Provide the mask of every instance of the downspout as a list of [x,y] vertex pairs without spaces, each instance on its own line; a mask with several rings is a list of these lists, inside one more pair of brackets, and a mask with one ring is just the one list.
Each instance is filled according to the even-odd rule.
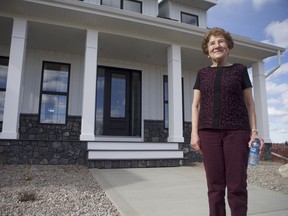
[[267,77],[269,76],[275,72],[278,68],[280,68],[281,64],[281,60],[280,56],[281,58],[281,53],[279,49],[277,52],[278,61],[278,65],[274,68],[268,73],[265,75],[265,78],[269,78]]

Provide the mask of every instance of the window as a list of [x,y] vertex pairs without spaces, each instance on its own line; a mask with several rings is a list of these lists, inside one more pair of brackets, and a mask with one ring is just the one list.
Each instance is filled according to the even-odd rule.
[[106,6],[115,7],[120,9],[121,7],[121,0],[102,0],[101,3],[101,4]]
[[103,5],[117,8],[131,11],[135,12],[142,13],[142,3],[141,1],[131,0],[102,0],[101,3],[101,5]]
[[[165,75],[163,77],[163,92],[164,106],[164,126],[165,128],[169,128],[169,115],[168,108],[169,110],[168,101],[168,77],[169,76]],[[183,98],[184,93],[183,78],[182,79],[182,105],[183,121],[183,125],[184,123],[184,96]]]
[[66,122],[68,106],[69,81],[70,66],[69,64],[49,62],[43,62],[43,68],[41,88],[40,105],[40,123],[59,124],[65,124]]
[[198,20],[198,16],[195,15],[182,12],[181,13],[181,22],[184,23],[197,26],[199,25]]
[[124,0],[123,3],[123,9],[126,10],[132,11],[135,12],[142,13],[142,2],[130,0]]
[[7,80],[8,68],[9,58],[7,57],[0,57],[0,121],[3,121],[4,108],[5,100],[6,88]]
[[168,106],[168,76],[164,76],[163,79],[163,90],[164,106],[164,124],[165,128],[168,128],[169,124],[168,117],[169,117]]

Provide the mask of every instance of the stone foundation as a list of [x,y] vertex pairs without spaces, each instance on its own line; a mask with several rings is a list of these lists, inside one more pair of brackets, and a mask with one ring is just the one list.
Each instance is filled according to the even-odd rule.
[[[135,160],[87,161],[87,142],[80,141],[81,125],[81,116],[68,116],[66,125],[44,124],[40,124],[38,114],[20,114],[19,140],[0,140],[0,163],[9,164],[77,164],[86,165],[92,168],[108,168],[151,167],[167,167],[183,165],[190,165],[191,163],[203,161],[202,155],[194,151],[190,146],[191,126],[191,122],[185,122],[183,128],[184,142],[179,144],[179,150],[184,151],[184,160]],[[144,142],[167,142],[168,134],[168,129],[164,127],[164,122],[156,120],[144,120]],[[262,156],[262,160],[271,160],[271,144],[265,144],[265,148]],[[0,128],[3,128],[1,122]]]
[[88,167],[91,168],[103,168],[107,169],[114,168],[143,168],[162,167],[176,167],[182,165],[182,160],[176,159],[163,159],[159,160],[108,160],[88,161]]
[[19,140],[0,140],[0,158],[4,164],[51,164],[55,165],[62,164],[72,164],[87,165],[87,143],[79,140],[81,129],[81,116],[68,116],[66,125],[46,124],[40,124],[38,115],[34,114],[21,114],[20,117],[19,136]]
[[40,124],[39,115],[35,114],[20,114],[19,140],[35,140],[68,141],[72,141],[79,140],[81,131],[81,116],[67,116],[67,122],[65,125],[53,124]]
[[144,142],[167,142],[168,134],[168,129],[164,127],[164,121],[156,120],[144,120]]
[[23,164],[60,165],[75,164],[82,165],[86,165],[87,161],[87,152],[86,154],[87,145],[85,142],[75,141],[50,141],[12,140],[1,140],[0,150],[0,154],[2,154],[2,163],[7,164]]

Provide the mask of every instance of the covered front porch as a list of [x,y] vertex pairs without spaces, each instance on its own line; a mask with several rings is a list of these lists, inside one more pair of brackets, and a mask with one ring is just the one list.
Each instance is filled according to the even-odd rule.
[[[69,10],[60,7],[54,11],[53,6],[46,8],[34,3],[20,11],[16,11],[12,4],[0,4],[6,11],[5,15],[0,13],[0,26],[3,31],[0,37],[1,56],[9,57],[8,75],[3,106],[3,118],[0,139],[5,140],[15,140],[20,139],[20,114],[39,115],[42,75],[43,70],[42,65],[44,61],[69,64],[71,68],[66,116],[79,116],[81,121],[77,135],[73,139],[87,143],[88,148],[91,159],[97,159],[96,155],[103,157],[101,143],[105,141],[109,150],[108,142],[119,145],[114,150],[124,153],[122,147],[132,151],[137,145],[148,144],[136,150],[142,154],[153,143],[164,143],[161,147],[154,149],[156,145],[145,156],[138,155],[138,159],[153,158],[153,151],[165,150],[170,153],[164,158],[183,158],[183,152],[179,153],[178,143],[189,143],[189,128],[191,124],[191,107],[193,87],[197,72],[202,67],[210,64],[209,60],[202,54],[200,47],[202,36],[208,30],[182,23],[175,23],[168,20],[120,11],[116,11],[109,8],[93,7],[93,13],[87,13],[92,8],[78,6]],[[234,34],[235,47],[230,54],[230,61],[244,64],[252,68],[252,72],[256,105],[258,116],[258,128],[266,143],[270,142],[263,59],[277,54],[279,48],[250,40]],[[111,110],[111,100],[103,104],[102,122],[107,122],[110,116],[118,120],[127,114],[130,118],[125,122],[119,123],[118,127],[122,126],[127,123],[125,135],[116,130],[108,129],[104,125],[102,134],[97,132],[97,113],[101,115],[97,107],[100,91],[97,85],[101,68],[117,68],[115,81],[125,80],[124,90],[125,94],[119,95],[126,100],[118,110]],[[57,136],[28,136],[27,140],[43,139],[47,141],[59,141]],[[113,71],[106,80],[110,87],[110,95],[113,95]],[[42,11],[43,12],[25,18],[25,12]],[[162,130],[152,131],[150,125],[155,123]],[[57,22],[47,19],[48,14],[61,22]],[[117,159],[116,155],[109,157],[106,153],[106,159]],[[175,151],[175,155],[170,155],[171,145]],[[140,74],[135,76],[131,76],[131,71]],[[110,119],[113,127],[118,125]],[[170,86],[165,93],[165,85]],[[163,82],[166,75],[167,83]],[[130,83],[129,89],[125,83]],[[127,152],[126,159],[130,157]],[[103,95],[107,98],[108,93]]]

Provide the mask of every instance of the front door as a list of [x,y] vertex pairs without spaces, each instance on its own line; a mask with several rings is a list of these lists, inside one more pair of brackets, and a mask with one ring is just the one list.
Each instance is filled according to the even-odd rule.
[[[124,69],[105,67],[99,67],[97,74],[97,87],[96,110],[96,135],[130,136],[135,135],[135,131],[140,129],[140,121],[139,116],[141,116],[139,107],[141,103],[140,96],[140,73],[133,71]],[[139,79],[135,79],[135,76],[139,78]],[[140,131],[136,134],[140,135]],[[138,113],[135,117],[135,112]],[[139,92],[136,95],[135,92]],[[99,122],[103,122],[100,125]],[[134,96],[137,95],[137,98]]]
[[130,126],[130,117],[129,108],[130,100],[129,95],[130,89],[129,91],[130,83],[129,74],[126,73],[128,72],[116,70],[111,69],[105,71],[107,76],[106,81],[106,99],[104,105],[104,125],[103,129],[104,129],[103,133],[106,135],[116,135],[129,136]]

